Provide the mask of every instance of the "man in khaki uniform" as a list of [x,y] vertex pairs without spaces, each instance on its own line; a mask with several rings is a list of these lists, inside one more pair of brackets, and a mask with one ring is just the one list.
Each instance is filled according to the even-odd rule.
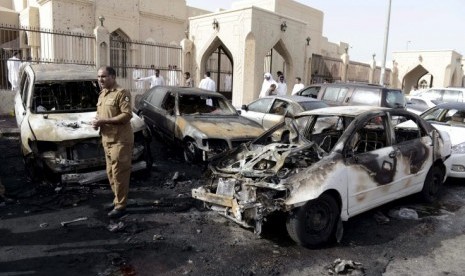
[[119,86],[116,82],[116,71],[111,67],[103,67],[98,70],[98,81],[102,89],[100,93],[97,105],[97,116],[93,123],[93,127],[96,129],[100,128],[100,132],[105,153],[106,159],[106,168],[111,188],[115,196],[112,204],[105,207],[114,208],[107,214],[111,218],[117,218],[122,216],[125,212],[127,201],[131,169],[132,154],[134,141],[133,131],[130,122],[132,116],[131,105],[131,96],[129,92]]

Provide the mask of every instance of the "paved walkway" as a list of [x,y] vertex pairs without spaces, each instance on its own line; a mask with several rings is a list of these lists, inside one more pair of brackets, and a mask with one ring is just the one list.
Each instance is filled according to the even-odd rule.
[[15,117],[8,115],[0,115],[0,137],[7,136],[18,136],[19,134],[19,129],[17,128],[16,121]]

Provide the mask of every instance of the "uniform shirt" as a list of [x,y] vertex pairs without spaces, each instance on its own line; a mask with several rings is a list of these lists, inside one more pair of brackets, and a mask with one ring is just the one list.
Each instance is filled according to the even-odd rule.
[[[108,119],[119,115],[123,113],[128,113],[132,118],[131,103],[131,97],[130,92],[118,86],[117,87],[109,90],[104,88],[100,93],[97,105],[97,117],[100,119]],[[133,131],[129,120],[127,123],[121,124],[103,124],[100,128],[100,135],[101,133],[103,143],[115,143],[119,142],[124,143],[133,143],[134,139]]]

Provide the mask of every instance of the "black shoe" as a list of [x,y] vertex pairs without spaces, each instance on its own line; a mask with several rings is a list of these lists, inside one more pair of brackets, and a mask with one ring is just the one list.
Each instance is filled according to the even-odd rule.
[[114,203],[108,203],[103,205],[104,210],[108,211],[113,210],[115,206]]
[[117,218],[119,218],[126,214],[126,210],[122,208],[120,209],[116,209],[116,208],[114,209],[108,213],[108,217],[116,219]]

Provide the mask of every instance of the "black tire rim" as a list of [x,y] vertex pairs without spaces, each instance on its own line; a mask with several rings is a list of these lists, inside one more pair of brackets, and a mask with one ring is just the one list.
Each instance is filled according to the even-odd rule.
[[307,234],[313,235],[318,234],[324,231],[328,231],[331,229],[334,215],[331,211],[331,207],[325,202],[321,202],[311,205],[307,210],[305,214],[305,230]]

